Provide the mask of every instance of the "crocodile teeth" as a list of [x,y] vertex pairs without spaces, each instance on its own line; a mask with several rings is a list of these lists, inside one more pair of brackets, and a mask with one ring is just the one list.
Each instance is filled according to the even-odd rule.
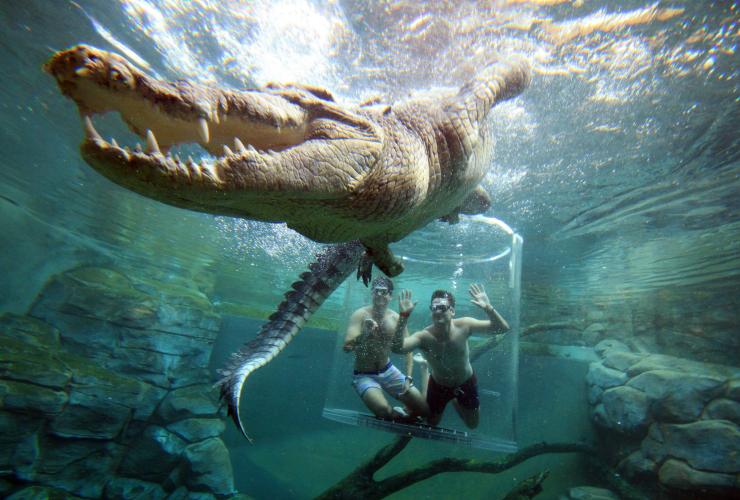
[[210,142],[210,138],[208,124],[205,118],[199,118],[197,124],[198,129],[197,130],[200,139],[202,143],[206,144]]
[[83,117],[85,132],[88,139],[93,140],[97,140],[102,141],[102,138],[95,129],[92,122],[91,118],[88,116]]
[[228,146],[224,145],[223,146],[223,150],[226,157],[230,156],[234,154],[233,152]]
[[115,148],[119,148],[119,145],[115,139],[116,138],[111,138],[110,144],[111,143]]
[[142,153],[143,151],[141,144],[137,142],[137,143],[134,150],[135,150],[136,153]]
[[161,152],[157,142],[155,136],[151,130],[147,129],[146,137],[147,141],[147,147],[146,152],[149,154],[155,153],[157,154],[161,154]]
[[248,152],[244,145],[239,139],[235,137],[234,139],[234,143],[235,147],[240,154]]

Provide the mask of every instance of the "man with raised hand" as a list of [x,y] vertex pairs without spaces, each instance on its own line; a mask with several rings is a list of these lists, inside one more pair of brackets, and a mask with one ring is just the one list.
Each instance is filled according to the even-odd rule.
[[409,290],[402,290],[399,299],[399,320],[395,335],[394,344],[400,344],[401,348],[395,351],[409,352],[417,348],[423,352],[431,371],[426,398],[429,408],[428,422],[435,426],[439,423],[447,403],[451,401],[468,428],[476,428],[479,421],[479,403],[477,380],[470,362],[468,339],[474,333],[483,332],[491,334],[503,333],[509,330],[509,325],[491,305],[483,286],[476,284],[471,284],[469,291],[472,303],[483,310],[488,317],[487,321],[469,317],[455,318],[455,298],[450,292],[443,290],[433,292],[430,305],[432,324],[408,337],[403,336],[407,320],[416,305],[413,301]]

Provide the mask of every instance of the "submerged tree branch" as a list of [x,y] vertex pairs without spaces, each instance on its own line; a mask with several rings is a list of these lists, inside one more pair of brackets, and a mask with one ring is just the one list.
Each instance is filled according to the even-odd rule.
[[505,496],[503,500],[520,500],[533,498],[544,490],[542,484],[549,474],[548,470],[544,471],[524,480],[519,483]]
[[522,329],[521,333],[521,337],[548,330],[570,330],[581,331],[584,329],[577,325],[572,323],[560,322],[555,322],[551,323],[536,323],[528,326]]
[[397,474],[377,482],[372,477],[379,469],[404,449],[411,438],[403,436],[398,438],[391,444],[380,450],[377,455],[366,464],[360,467],[320,495],[318,499],[380,499],[400,490],[441,473],[450,472],[476,472],[496,474],[513,467],[534,456],[550,453],[568,453],[577,452],[595,455],[597,451],[589,445],[581,443],[541,443],[532,445],[494,461],[483,461],[468,459],[445,458],[433,461],[411,470]]
[[[507,333],[492,335],[476,345],[470,347],[470,361],[474,362],[481,356],[494,348],[506,338]],[[556,330],[569,329],[579,331],[583,330],[579,326],[569,323],[536,323],[522,329],[520,334],[520,338],[536,333],[549,330]]]

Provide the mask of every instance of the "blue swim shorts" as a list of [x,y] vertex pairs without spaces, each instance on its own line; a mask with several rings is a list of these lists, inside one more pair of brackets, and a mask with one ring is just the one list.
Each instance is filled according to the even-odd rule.
[[362,372],[354,371],[352,385],[361,398],[367,390],[371,388],[381,388],[398,400],[404,391],[405,377],[403,373],[399,370],[389,361],[385,368],[374,372]]

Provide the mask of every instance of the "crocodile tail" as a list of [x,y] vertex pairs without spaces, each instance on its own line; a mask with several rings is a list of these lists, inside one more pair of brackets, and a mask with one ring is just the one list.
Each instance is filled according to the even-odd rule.
[[218,371],[223,378],[216,383],[220,388],[221,398],[226,400],[229,414],[237,427],[247,439],[251,440],[245,431],[240,418],[240,401],[242,389],[247,378],[252,372],[268,363],[282,351],[324,301],[346,278],[356,268],[365,247],[358,241],[329,246],[318,254],[316,261],[309,265],[309,271],[301,274],[300,279],[292,284],[292,289],[285,294],[285,299],[262,327],[255,338],[241,347],[239,351],[232,354],[228,366]]

